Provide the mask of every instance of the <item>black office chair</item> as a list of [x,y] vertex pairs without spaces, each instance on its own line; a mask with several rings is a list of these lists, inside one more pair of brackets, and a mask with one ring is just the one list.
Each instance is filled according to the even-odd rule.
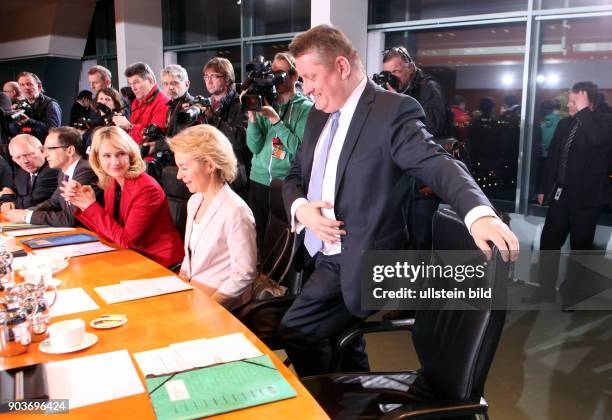
[[176,178],[178,170],[176,166],[165,166],[162,171],[162,183],[164,191],[166,195],[169,206],[172,219],[181,237],[183,238],[185,234],[185,229],[187,217],[187,202],[191,194],[183,182]]
[[235,311],[235,316],[260,338],[268,347],[274,350],[283,348],[283,344],[278,337],[278,327],[282,318],[301,289],[301,278],[300,273],[296,273],[292,264],[295,251],[295,234],[291,232],[291,226],[287,218],[282,197],[282,180],[273,180],[270,186],[270,215],[264,238],[264,243],[260,260],[259,275],[267,276],[271,281],[288,289],[284,296],[271,297],[252,301]]
[[[419,370],[394,373],[340,373],[303,378],[302,382],[333,419],[412,419],[487,416],[487,404],[483,396],[485,381],[502,332],[506,311],[492,310],[492,306],[483,310],[446,310],[437,308],[417,310],[412,330],[413,344],[421,364]],[[474,250],[475,246],[463,222],[452,211],[446,209],[436,212],[433,224],[434,250],[457,249]],[[483,286],[495,287],[496,279],[506,279],[508,266],[501,262],[499,252],[495,251],[495,264],[488,264]],[[360,334],[351,330],[342,340],[347,341],[347,336]]]

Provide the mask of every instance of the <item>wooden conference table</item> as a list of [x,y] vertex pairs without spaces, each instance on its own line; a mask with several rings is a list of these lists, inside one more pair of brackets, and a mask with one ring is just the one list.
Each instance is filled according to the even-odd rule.
[[[297,397],[228,413],[213,417],[221,419],[327,419],[327,415],[303,386],[295,375],[250,331],[226,310],[198,289],[111,305],[107,305],[94,291],[94,287],[115,284],[122,280],[152,278],[173,274],[168,270],[134,251],[119,250],[112,252],[71,258],[69,267],[53,276],[64,281],[59,290],[81,286],[101,309],[53,318],[52,322],[65,319],[82,318],[86,323],[86,331],[95,333],[100,340],[90,348],[69,354],[59,355],[44,354],[38,350],[38,343],[32,343],[27,352],[21,355],[7,358],[0,357],[0,369],[5,369],[126,349],[131,353],[160,348],[173,343],[200,338],[210,338],[240,331],[265,354],[269,355],[277,368],[297,393]],[[111,418],[154,419],[155,415],[147,393],[145,393],[70,410],[70,418],[94,419],[99,418]],[[93,329],[87,324],[100,315],[109,313],[122,313],[127,315],[128,321],[125,325],[109,330]],[[42,414],[0,414],[0,418],[16,417],[25,418],[42,416]],[[137,369],[140,379],[144,382],[141,372]]]

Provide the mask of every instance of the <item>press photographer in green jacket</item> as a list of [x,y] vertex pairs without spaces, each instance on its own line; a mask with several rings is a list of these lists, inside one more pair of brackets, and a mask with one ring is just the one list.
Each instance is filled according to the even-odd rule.
[[294,58],[288,53],[277,53],[272,63],[273,72],[284,71],[287,75],[287,80],[277,87],[278,97],[275,106],[263,106],[260,112],[248,111],[247,144],[253,154],[248,197],[248,202],[254,214],[256,225],[258,251],[262,249],[264,233],[268,222],[269,198],[269,185],[273,179],[283,179],[291,166],[292,161],[301,143],[308,115],[313,103],[296,89],[296,84],[298,77]]

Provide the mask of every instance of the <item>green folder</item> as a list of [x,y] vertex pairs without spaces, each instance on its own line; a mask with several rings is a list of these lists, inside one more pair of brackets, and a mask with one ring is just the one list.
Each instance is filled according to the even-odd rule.
[[294,397],[296,393],[275,367],[269,357],[265,355],[259,357],[162,376],[146,378],[147,389],[153,404],[157,419],[196,419]]

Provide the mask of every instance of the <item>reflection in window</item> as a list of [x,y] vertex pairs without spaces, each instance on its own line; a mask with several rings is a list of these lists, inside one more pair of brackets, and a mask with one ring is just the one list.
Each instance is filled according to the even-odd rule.
[[541,0],[542,2],[541,9],[557,8],[578,7],[593,6],[610,5],[610,0]]
[[209,94],[205,87],[202,70],[205,64],[212,58],[216,56],[228,59],[233,65],[237,83],[241,80],[240,57],[240,46],[235,46],[221,49],[177,53],[177,62],[187,70],[190,81],[190,93],[194,95],[201,94],[208,96]]
[[254,44],[253,49],[254,56],[261,55],[267,60],[272,60],[275,54],[279,52],[284,52],[288,51],[289,41],[282,41],[278,42],[259,44]]
[[310,1],[298,0],[286,0],[282,1],[274,0],[256,0],[258,1],[248,2],[249,6],[252,7],[252,13],[254,20],[254,36],[262,35],[306,31],[310,26]]
[[599,112],[610,112],[609,104],[612,99],[612,79],[607,71],[601,69],[612,69],[612,17],[605,17],[572,19],[541,22],[541,50],[538,69],[534,129],[530,194],[531,201],[535,202],[539,188],[544,167],[554,132],[559,121],[568,116],[567,93],[574,83],[582,81],[591,81],[598,85],[600,93]]
[[468,1],[444,0],[369,0],[368,17],[368,24],[375,24],[407,21],[423,19],[453,17],[460,16],[518,11],[527,9],[527,0],[498,0],[494,1],[486,0],[472,0]]
[[451,109],[455,123],[454,136],[463,141],[470,158],[464,160],[480,186],[490,198],[513,201],[515,198],[520,125],[525,34],[525,25],[521,23],[470,28],[456,28],[439,31],[412,31],[388,33],[385,40],[386,48],[401,45],[406,46],[419,68],[436,79],[441,84],[449,106],[454,105]]
[[162,4],[163,10],[164,45],[178,45],[213,41],[240,37],[240,5],[233,1],[199,0],[164,0]]

